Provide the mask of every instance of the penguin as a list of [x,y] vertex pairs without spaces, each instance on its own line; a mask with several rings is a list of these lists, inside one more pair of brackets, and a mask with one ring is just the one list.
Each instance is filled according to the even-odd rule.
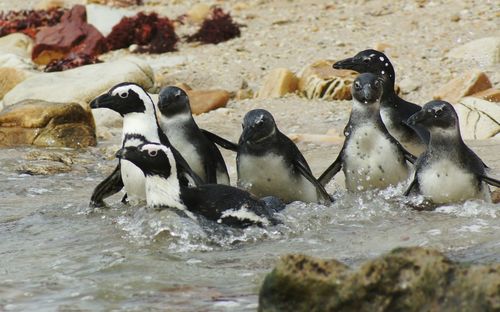
[[411,125],[419,125],[424,127],[430,132],[430,139],[426,151],[417,159],[414,177],[405,193],[406,196],[417,194],[423,195],[426,200],[433,204],[444,204],[457,203],[472,199],[482,199],[491,203],[491,196],[488,184],[500,187],[500,181],[486,175],[486,168],[483,162],[464,142],[460,134],[459,121],[456,111],[450,103],[438,100],[433,100],[424,105],[422,110],[411,116],[407,122]]
[[[284,205],[276,200],[267,202],[258,198],[243,190],[228,185],[218,184],[205,184],[190,188],[179,183],[176,171],[176,161],[169,147],[155,143],[146,143],[138,146],[127,146],[118,151],[117,155],[122,161],[126,160],[132,162],[141,169],[145,176],[146,196],[147,205],[154,208],[173,208],[191,218],[199,221],[200,216],[218,223],[240,228],[254,225],[265,226],[278,224],[278,220],[273,217],[274,213],[282,209]],[[270,207],[268,202],[275,206]]]
[[[107,108],[118,112],[123,118],[122,147],[131,146],[136,146],[145,142],[160,142],[170,147],[170,143],[158,125],[154,103],[146,91],[140,86],[134,83],[125,82],[112,87],[108,92],[101,95],[91,101],[90,106],[92,109],[103,108]],[[124,200],[134,203],[145,199],[144,176],[141,170],[128,161],[119,161],[117,166],[110,176],[109,176],[96,187],[93,192],[90,205],[95,207],[104,206],[104,199],[118,192],[124,187],[126,192]],[[177,150],[171,149],[176,158],[177,169],[182,183],[196,185],[202,183],[201,179],[193,172]]]
[[411,163],[415,162],[415,156],[406,151],[396,139],[390,135],[381,118],[380,111],[380,101],[383,90],[384,79],[370,73],[364,73],[357,76],[351,88],[353,106],[348,123],[344,130],[345,140],[342,148],[337,158],[318,179],[321,184],[326,185],[342,168],[345,178],[346,190],[354,192],[375,189],[383,189],[401,182],[408,178],[410,169],[407,161]]
[[237,185],[260,197],[271,195],[275,196],[287,203],[294,201],[330,203],[332,200],[322,185],[318,183],[305,159],[295,144],[277,128],[273,116],[267,111],[263,109],[250,110],[245,116],[243,123],[243,130],[239,140],[237,152]]
[[205,183],[229,185],[229,177],[224,160],[219,150],[213,142],[199,128],[192,116],[188,95],[181,88],[170,86],[161,90],[157,106],[159,111],[159,122],[160,126],[172,145],[181,153],[191,168]]
[[406,125],[406,120],[412,115],[420,110],[421,106],[404,100],[399,97],[394,90],[395,84],[395,71],[388,57],[383,53],[372,49],[368,49],[360,52],[353,57],[336,62],[333,66],[334,69],[348,69],[356,71],[360,73],[370,73],[381,76],[385,80],[384,87],[380,104],[380,112],[384,123],[390,134],[395,138],[409,151],[415,155],[419,155],[424,151],[429,138],[429,133],[424,128]]

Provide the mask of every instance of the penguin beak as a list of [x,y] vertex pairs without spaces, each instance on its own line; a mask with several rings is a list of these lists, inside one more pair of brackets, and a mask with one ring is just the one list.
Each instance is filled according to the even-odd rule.
[[90,107],[91,109],[102,108],[110,108],[110,105],[114,103],[114,99],[113,96],[112,96],[107,93],[106,93],[99,96],[90,102]]
[[356,63],[354,60],[354,58],[348,58],[337,62],[333,64],[333,68],[336,69],[346,69],[355,70]]
[[427,119],[428,115],[428,114],[424,109],[421,110],[409,117],[406,123],[411,126],[414,126],[421,123]]
[[123,149],[118,150],[115,155],[117,159],[118,158],[121,159],[125,159],[126,152],[126,148],[121,148]]
[[252,138],[254,134],[253,127],[250,125],[248,125],[244,127],[240,138],[239,143],[240,144],[250,141],[251,141]]

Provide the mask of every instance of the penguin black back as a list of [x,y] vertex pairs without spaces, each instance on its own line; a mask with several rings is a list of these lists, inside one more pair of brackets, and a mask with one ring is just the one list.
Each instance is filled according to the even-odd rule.
[[[168,147],[158,144],[144,144],[137,147],[125,147],[117,153],[117,157],[131,161],[144,171],[146,178],[146,192],[148,205],[155,207],[166,207],[179,209],[183,211],[189,216],[196,217],[200,216],[216,222],[239,227],[244,227],[250,225],[266,225],[278,223],[272,216],[274,212],[265,202],[254,197],[247,192],[227,185],[213,184],[207,184],[193,188],[188,188],[179,184],[175,171],[175,160]],[[170,163],[169,167],[163,164]]]

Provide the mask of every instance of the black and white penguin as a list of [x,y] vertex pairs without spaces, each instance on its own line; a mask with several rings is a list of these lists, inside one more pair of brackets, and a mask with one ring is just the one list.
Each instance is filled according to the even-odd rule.
[[406,124],[406,120],[412,115],[422,109],[419,105],[405,101],[398,96],[394,90],[395,84],[395,71],[388,57],[383,53],[372,49],[368,49],[360,52],[353,57],[336,62],[332,67],[336,69],[348,69],[356,71],[360,73],[371,73],[383,77],[385,81],[382,95],[380,103],[380,113],[383,121],[390,134],[395,138],[409,151],[415,155],[421,154],[425,149],[426,144],[429,139],[429,135],[427,131],[420,127],[410,126]]
[[175,161],[170,148],[160,144],[153,144],[149,143],[136,146],[125,147],[116,154],[120,159],[129,161],[140,167],[145,176],[146,196],[148,206],[160,208],[173,208],[182,211],[189,217],[195,219],[199,216],[220,223],[237,227],[245,227],[251,225],[263,226],[276,224],[277,220],[273,216],[274,212],[283,208],[282,202],[273,201],[277,206],[271,207],[264,201],[257,198],[245,191],[228,185],[218,184],[206,184],[191,188],[181,185],[177,177]]
[[444,204],[461,202],[471,199],[481,199],[490,202],[491,198],[488,183],[500,188],[500,181],[486,176],[486,168],[482,161],[464,142],[461,137],[458,117],[452,105],[447,102],[435,100],[425,104],[421,110],[409,118],[408,124],[424,126],[430,133],[430,141],[425,152],[417,160],[414,178],[404,195],[421,194],[430,202],[436,204]]
[[415,162],[415,157],[407,151],[390,135],[382,121],[379,109],[384,80],[372,73],[364,73],[357,76],[352,86],[353,105],[349,121],[344,131],[346,139],[342,148],[337,158],[318,180],[324,186],[342,169],[345,175],[345,183],[347,190],[355,192],[373,189],[381,189],[400,183],[408,178],[410,168],[406,162]]
[[[107,93],[103,94],[91,101],[90,106],[92,109],[103,108],[107,108],[118,112],[123,118],[122,143],[122,147],[131,146],[137,146],[145,142],[155,142],[164,144],[170,146],[168,139],[163,133],[160,128],[157,121],[154,103],[146,91],[140,86],[134,83],[125,82],[112,87]],[[145,200],[144,175],[140,169],[128,161],[120,161],[112,174],[103,181],[95,188],[91,198],[91,206],[100,206],[104,205],[103,200],[119,191],[124,187],[126,192],[126,200],[134,203],[138,201]],[[178,170],[182,183],[186,184],[191,183],[195,185],[202,183],[199,177],[192,171],[187,163],[177,151],[172,149],[177,161]]]
[[288,203],[294,201],[330,203],[331,199],[324,188],[313,175],[305,159],[295,144],[277,128],[273,117],[268,111],[261,109],[254,109],[245,115],[243,123],[243,131],[240,137],[237,153],[237,165],[238,185],[259,197],[273,195]]
[[229,177],[224,160],[219,150],[215,145],[200,129],[193,118],[189,102],[188,96],[181,88],[170,86],[161,90],[158,103],[159,117],[159,122],[163,131],[167,136],[170,142],[183,156],[193,171],[206,183],[229,184]]

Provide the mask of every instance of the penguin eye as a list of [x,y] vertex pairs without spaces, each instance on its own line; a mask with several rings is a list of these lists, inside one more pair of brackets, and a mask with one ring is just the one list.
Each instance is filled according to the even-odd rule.
[[257,120],[255,124],[258,125],[262,125],[264,122],[264,120],[262,119],[258,119],[260,120]]
[[360,90],[361,88],[361,84],[357,81],[355,81],[354,86],[355,90]]
[[380,82],[378,79],[374,81],[374,87],[377,88],[380,86]]
[[128,96],[128,92],[121,92],[123,93],[119,93],[119,96],[122,98],[127,98]]
[[152,157],[156,157],[158,153],[158,151],[156,150],[149,150],[148,153],[148,155]]
[[369,58],[364,58],[363,61],[363,63],[367,64],[368,63],[372,60]]

